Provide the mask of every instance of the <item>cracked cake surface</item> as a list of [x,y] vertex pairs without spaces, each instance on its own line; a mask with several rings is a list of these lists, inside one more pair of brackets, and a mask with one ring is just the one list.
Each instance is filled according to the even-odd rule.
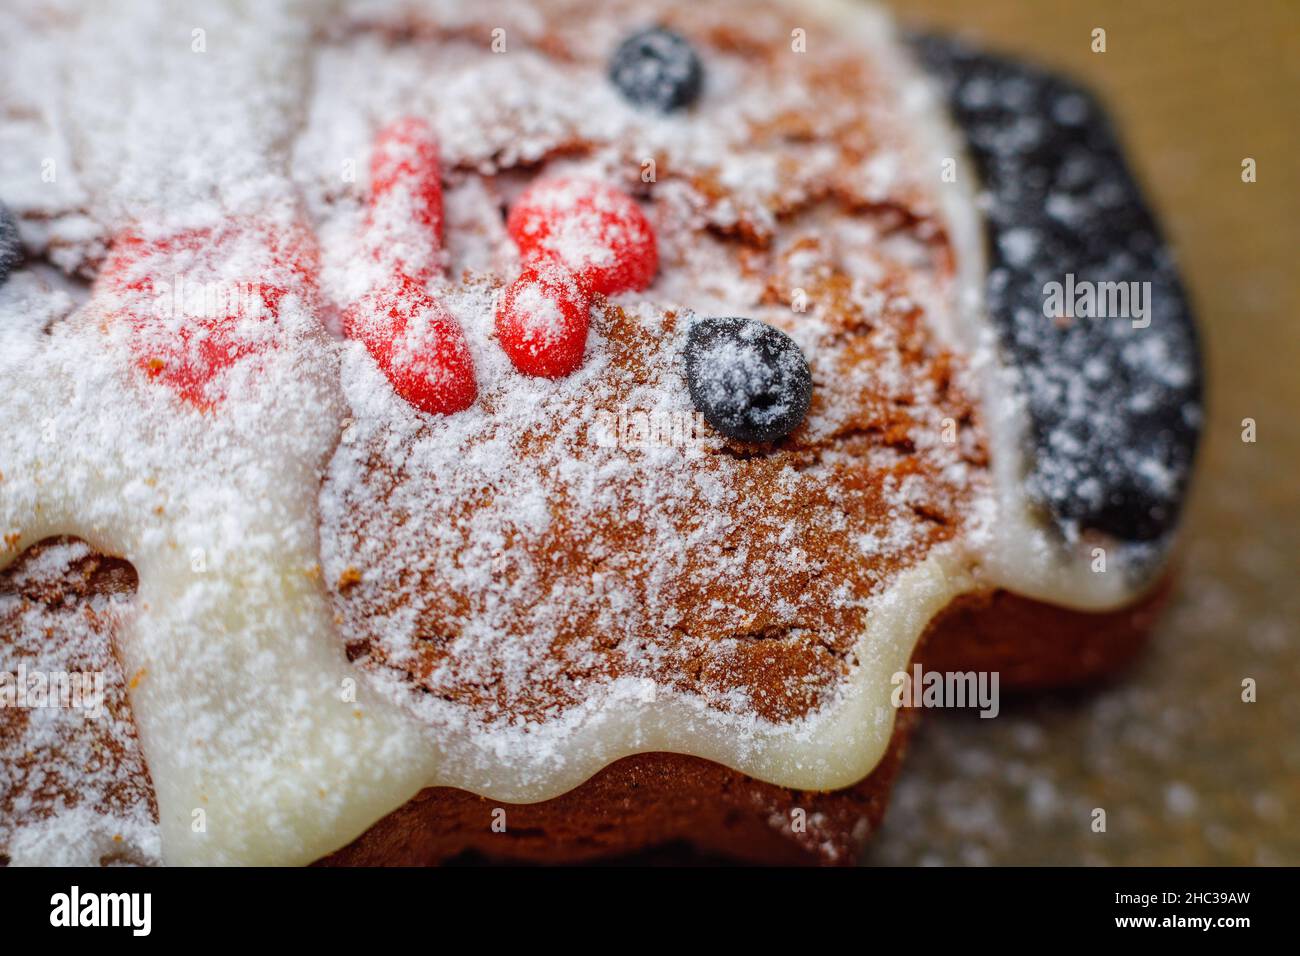
[[[825,44],[816,59],[791,53],[783,6],[758,4],[740,21],[729,10],[667,5],[660,20],[698,39],[709,63],[709,92],[690,115],[651,121],[599,78],[613,45],[641,15],[633,4],[573,4],[507,35],[504,55],[479,42],[499,23],[519,23],[517,6],[488,4],[455,13],[409,5],[362,7],[333,28],[315,69],[320,98],[296,150],[309,174],[326,157],[349,154],[397,96],[434,116],[447,172],[448,303],[474,344],[482,392],[478,407],[445,421],[422,418],[393,398],[367,361],[342,360],[351,416],[322,488],[322,551],[351,656],[418,691],[408,699],[433,722],[452,721],[455,705],[470,703],[484,725],[544,720],[593,697],[601,683],[624,676],[703,698],[710,708],[784,722],[814,711],[852,668],[871,593],[968,523],[985,459],[973,404],[959,383],[964,364],[934,340],[926,310],[952,310],[953,255],[930,193],[908,160],[909,143],[887,85],[853,42]],[[483,331],[514,254],[499,214],[525,182],[560,175],[593,177],[643,196],[660,245],[660,275],[650,290],[598,303],[587,362],[570,380],[537,382],[512,373]],[[758,317],[792,334],[815,368],[814,404],[807,424],[774,450],[742,447],[697,424],[684,383],[681,341],[692,318],[720,312]],[[358,194],[319,196],[326,234],[359,213]],[[356,282],[356,264],[341,256],[334,271],[327,241],[325,284]],[[379,90],[354,81],[378,73],[387,79]],[[961,441],[940,441],[945,418]]]

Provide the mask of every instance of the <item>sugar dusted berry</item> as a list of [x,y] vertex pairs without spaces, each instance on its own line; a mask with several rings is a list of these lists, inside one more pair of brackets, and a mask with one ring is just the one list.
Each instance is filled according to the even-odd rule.
[[472,357],[462,329],[450,313],[411,278],[400,276],[388,285],[377,287],[348,309],[343,316],[345,335],[364,344],[399,396],[423,411],[433,414],[450,414],[467,408],[474,402],[477,391]]
[[451,414],[471,406],[477,393],[473,361],[463,330],[447,309],[424,288],[442,265],[443,201],[438,143],[428,123],[416,117],[405,117],[388,124],[377,135],[371,160],[371,194],[361,242],[376,265],[368,292],[346,309],[343,316],[343,334],[363,343],[398,395],[417,408],[430,414]]
[[616,188],[587,179],[565,178],[539,181],[525,192],[511,210],[506,227],[517,245],[526,266],[535,266],[549,261],[560,265],[580,278],[594,292],[606,294],[644,290],[654,278],[659,260],[654,230],[633,198]]
[[689,105],[697,99],[701,91],[703,72],[700,60],[690,43],[680,35],[663,27],[653,27],[633,34],[618,47],[609,64],[609,78],[630,103],[666,113]]
[[751,442],[770,442],[786,436],[802,422],[810,406],[813,385],[809,367],[799,347],[788,335],[773,327],[749,318],[709,318],[698,321],[689,331],[686,355],[688,383],[692,401],[712,426],[730,438]]
[[440,268],[443,231],[443,202],[439,145],[432,129],[424,120],[406,116],[383,127],[376,136],[371,159],[371,194],[363,240],[369,257],[379,264],[382,271],[406,275],[425,282]]
[[590,295],[579,279],[555,264],[545,264],[537,268],[525,270],[505,291],[496,314],[496,329],[501,346],[517,369],[526,374],[552,378],[568,375],[580,366],[584,354],[589,323]]

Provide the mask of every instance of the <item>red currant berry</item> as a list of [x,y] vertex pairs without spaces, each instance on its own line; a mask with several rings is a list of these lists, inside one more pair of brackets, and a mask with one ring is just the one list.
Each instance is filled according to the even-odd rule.
[[580,279],[552,264],[526,270],[505,291],[496,314],[496,329],[501,346],[517,369],[526,374],[553,378],[567,375],[580,366],[584,355],[589,322],[590,295]]
[[584,179],[556,179],[539,182],[527,190],[512,209],[507,222],[508,231],[516,243],[527,267],[551,260],[583,279],[592,291],[607,294],[644,290],[654,278],[658,262],[657,244],[652,227],[635,201],[622,190]]

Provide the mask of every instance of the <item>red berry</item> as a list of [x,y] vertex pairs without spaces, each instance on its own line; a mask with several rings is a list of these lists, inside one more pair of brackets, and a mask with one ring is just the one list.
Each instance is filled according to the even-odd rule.
[[343,317],[345,334],[362,342],[391,383],[396,393],[415,407],[432,414],[450,414],[468,408],[476,398],[476,386],[472,357],[463,332],[453,316],[411,277],[399,276],[389,285],[373,290],[347,310]]
[[645,289],[653,279],[659,261],[654,231],[634,199],[620,190],[600,183],[581,179],[557,179],[539,182],[528,189],[512,209],[506,225],[528,267],[550,259],[584,280],[593,291],[608,294]]
[[369,255],[383,266],[386,273],[401,273],[426,282],[440,267],[443,226],[443,203],[439,147],[432,129],[422,119],[404,118],[388,125],[379,132],[374,144],[371,161],[371,196],[363,242]]
[[371,164],[371,198],[362,242],[371,259],[378,263],[378,279],[369,292],[345,311],[343,318],[344,334],[362,341],[399,396],[423,411],[445,415],[468,408],[477,397],[473,361],[464,334],[454,317],[423,288],[441,266],[443,208],[438,143],[427,122],[406,117],[383,128],[375,140]]
[[516,368],[525,374],[553,378],[568,375],[580,366],[584,355],[589,322],[590,294],[576,277],[556,265],[525,270],[505,291],[496,314],[496,329],[501,346]]

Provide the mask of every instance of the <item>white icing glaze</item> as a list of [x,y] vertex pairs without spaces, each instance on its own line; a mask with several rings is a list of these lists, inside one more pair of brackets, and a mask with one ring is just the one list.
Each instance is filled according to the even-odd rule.
[[[103,331],[96,302],[44,334],[45,321],[70,305],[24,280],[0,292],[0,529],[12,534],[2,561],[48,535],[71,534],[132,561],[141,577],[137,603],[118,639],[126,673],[140,676],[131,700],[157,794],[165,859],[174,863],[304,863],[344,844],[426,785],[453,785],[508,802],[532,802],[562,793],[624,754],[660,750],[690,752],[778,784],[815,790],[846,786],[870,773],[887,746],[893,723],[889,675],[904,668],[925,625],[953,596],[983,586],[1000,586],[1078,607],[1110,608],[1134,596],[1120,574],[1094,576],[1080,557],[1065,555],[1030,514],[1019,488],[1021,416],[993,373],[985,402],[999,491],[980,524],[985,533],[934,551],[877,597],[857,650],[860,664],[832,701],[804,720],[778,725],[742,715],[721,715],[694,697],[664,692],[648,699],[640,680],[614,681],[550,725],[481,737],[461,726],[426,728],[346,662],[320,580],[317,493],[321,471],[343,429],[347,406],[340,383],[375,375],[363,350],[328,338],[310,302],[290,301],[281,311],[287,339],[237,388],[220,414],[206,415],[182,407],[163,389],[141,387],[119,324]],[[205,54],[193,54],[184,12],[91,11],[80,21],[83,49],[123,44],[157,50],[158,61],[142,76],[138,61],[95,54],[82,63],[67,100],[69,138],[82,150],[113,144],[122,155],[85,170],[79,183],[96,222],[115,229],[131,221],[206,224],[243,211],[283,219],[290,183],[287,152],[307,90],[308,11],[292,3],[250,3],[211,14]],[[828,13],[895,77],[918,130],[918,156],[959,156],[956,141],[878,11],[837,4]],[[969,174],[943,200],[960,255],[969,314],[942,331],[971,355],[990,354],[978,291],[983,262]],[[217,155],[223,164],[220,195],[182,174],[187,158]],[[106,116],[82,89],[120,90],[127,116]],[[347,269],[334,270],[332,295],[346,302]],[[330,236],[326,235],[326,287],[330,287]]]

